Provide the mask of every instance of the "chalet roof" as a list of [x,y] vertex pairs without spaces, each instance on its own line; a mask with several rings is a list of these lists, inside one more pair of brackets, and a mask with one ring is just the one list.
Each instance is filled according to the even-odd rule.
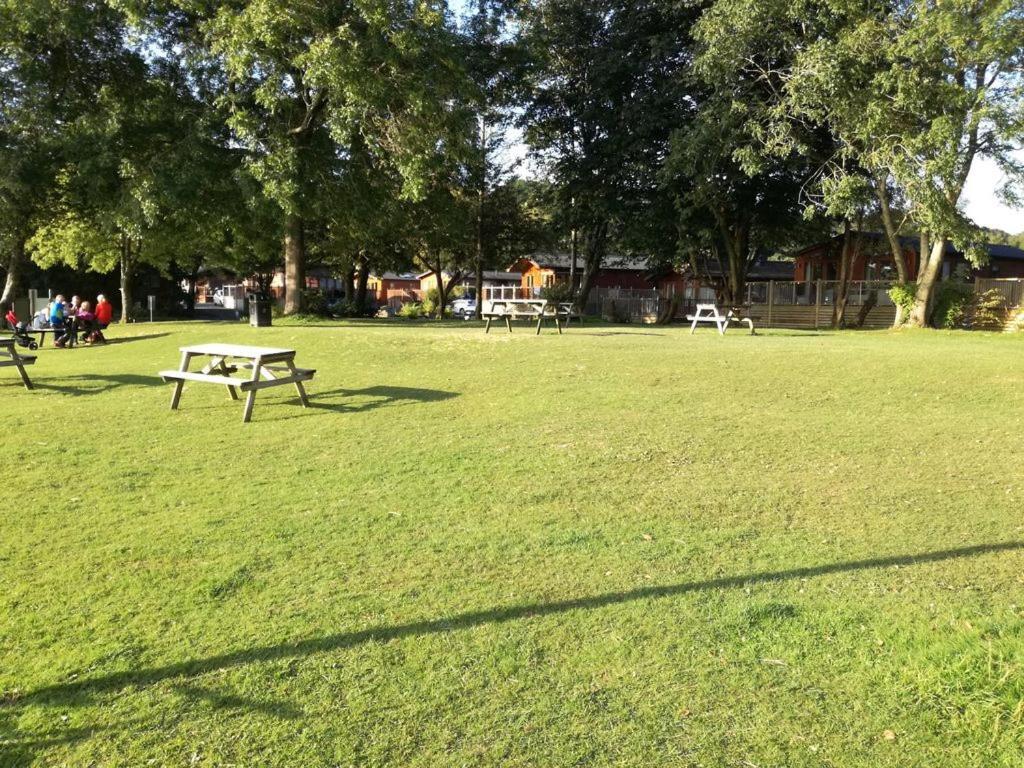
[[[648,272],[648,258],[618,254],[607,254],[602,261],[601,268],[608,271],[625,271]],[[525,259],[532,262],[542,269],[569,270],[571,265],[571,253],[565,252],[538,252],[523,256],[519,260]],[[577,268],[582,272],[585,264],[582,254],[577,256]]]
[[[1004,244],[984,243],[981,246],[987,250],[990,258],[1019,261],[1024,261],[1024,249]],[[843,235],[837,235],[829,240],[809,246],[794,254],[800,256],[822,248],[827,245],[841,242]],[[917,252],[920,246],[920,239],[915,236],[900,236],[899,241],[902,248]],[[860,237],[886,247],[886,234],[878,232],[863,232]],[[962,252],[951,243],[945,242],[945,253],[949,256],[961,256]]]
[[[523,276],[518,272],[484,270],[483,275],[484,280],[498,281],[519,282]],[[411,279],[420,280],[433,276],[436,273],[432,270],[411,276]],[[464,275],[467,279],[474,277],[475,273],[469,272]],[[444,272],[445,277],[451,274],[447,272]]]
[[[772,260],[764,256],[759,256],[749,265],[746,276],[747,280],[771,280],[790,281],[794,279],[795,263],[791,260]],[[706,258],[698,260],[697,276],[722,277],[722,264],[717,259]]]

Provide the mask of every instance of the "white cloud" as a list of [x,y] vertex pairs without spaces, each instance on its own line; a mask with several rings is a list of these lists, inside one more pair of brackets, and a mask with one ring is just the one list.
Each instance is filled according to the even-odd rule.
[[[998,167],[991,161],[983,158],[975,161],[964,192],[964,209],[967,215],[980,226],[999,229],[1015,234],[1024,232],[1024,209],[1008,207],[997,198],[996,192],[1006,179]],[[1024,159],[1023,151],[1020,158]]]

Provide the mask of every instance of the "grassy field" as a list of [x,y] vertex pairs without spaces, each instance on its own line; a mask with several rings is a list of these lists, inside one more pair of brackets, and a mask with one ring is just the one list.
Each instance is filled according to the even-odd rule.
[[[685,329],[591,326],[564,335],[484,334],[477,326],[390,323],[252,329],[236,324],[158,324],[114,332],[107,348],[42,351],[27,393],[10,369],[0,370],[0,411],[5,432],[0,556],[0,764],[54,766],[889,766],[1015,766],[1024,760],[1024,337],[931,333],[687,335]],[[175,414],[155,371],[176,365],[179,345],[214,340],[296,347],[300,364],[318,368],[308,411],[283,389],[261,395],[250,426],[221,389],[192,384]]]

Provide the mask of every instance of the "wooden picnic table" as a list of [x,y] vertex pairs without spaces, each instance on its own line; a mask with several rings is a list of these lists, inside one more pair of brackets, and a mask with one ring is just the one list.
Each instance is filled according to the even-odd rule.
[[[163,371],[159,374],[165,382],[173,382],[175,386],[170,409],[177,410],[185,381],[219,385],[226,387],[231,398],[237,400],[239,391],[247,393],[243,416],[243,423],[250,422],[257,392],[264,389],[294,384],[303,407],[310,405],[302,382],[312,380],[316,370],[296,368],[294,361],[296,350],[218,343],[210,343],[179,348],[182,355],[180,369]],[[199,371],[188,370],[192,360],[198,357],[209,357],[209,362]],[[242,379],[231,376],[241,369],[252,370],[250,379]]]
[[35,363],[37,357],[30,355],[20,355],[17,350],[16,340],[13,338],[0,338],[0,368],[7,367],[16,367],[26,388],[30,390],[33,388],[32,383],[24,367]]
[[694,334],[698,325],[702,323],[714,325],[720,335],[724,335],[728,329],[730,324],[747,324],[751,335],[755,335],[753,319],[742,314],[742,308],[731,308],[724,313],[714,304],[698,304],[696,308],[696,314],[686,316],[687,321],[692,321],[690,333]]
[[516,319],[537,320],[536,332],[539,336],[545,318],[554,321],[559,334],[563,334],[562,323],[563,319],[567,325],[572,316],[572,304],[568,302],[555,303],[540,299],[499,299],[491,301],[491,310],[482,314],[486,320],[485,333],[489,333],[492,321],[496,319],[504,320],[509,332],[512,332],[511,320]]

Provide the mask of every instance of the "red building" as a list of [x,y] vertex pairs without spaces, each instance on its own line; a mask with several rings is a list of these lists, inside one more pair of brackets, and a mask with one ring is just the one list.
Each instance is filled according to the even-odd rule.
[[[571,271],[571,255],[567,253],[539,253],[518,259],[507,271],[521,274],[521,288],[528,293],[559,283],[568,282]],[[606,257],[594,283],[595,288],[641,289],[651,289],[656,286],[651,277],[646,259],[611,255]],[[583,257],[578,257],[576,268],[577,281],[581,281],[585,269]]]
[[[988,264],[977,268],[971,266],[964,255],[951,244],[947,243],[940,277],[947,280],[961,267],[967,268],[973,277],[1000,278],[1024,277],[1024,250],[1007,245],[985,244],[984,248],[988,251]],[[811,246],[795,254],[795,280],[801,282],[830,281],[839,279],[843,240],[841,235]],[[853,258],[850,279],[854,281],[895,280],[897,275],[887,238],[882,233],[862,233],[860,248]],[[920,262],[920,240],[914,237],[901,237],[900,244],[910,276],[916,276]]]

